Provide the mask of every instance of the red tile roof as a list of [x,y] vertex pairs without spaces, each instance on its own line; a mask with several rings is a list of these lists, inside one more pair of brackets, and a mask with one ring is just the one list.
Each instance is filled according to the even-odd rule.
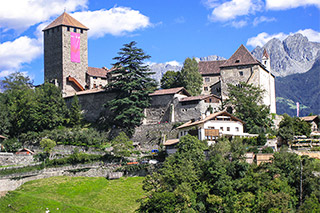
[[227,67],[232,66],[247,65],[260,64],[260,62],[256,60],[244,45],[241,45],[233,55],[222,65],[219,67]]
[[98,68],[92,67],[88,67],[88,69],[87,74],[91,76],[99,77],[103,78],[107,78],[107,76],[108,70],[104,68]]
[[200,61],[198,67],[199,65],[199,70],[200,74],[204,75],[209,74],[220,74],[220,66],[226,62],[226,60],[219,60],[215,61]]
[[78,88],[80,91],[84,91],[84,89],[80,83],[74,78],[70,76],[66,78],[68,79],[67,80],[70,82],[73,82]]
[[51,23],[45,28],[44,27],[43,31],[59,26],[67,26],[74,27],[82,29],[87,30],[89,29],[71,16],[65,12],[61,15]]
[[267,49],[264,49],[263,54],[264,57],[268,59],[269,59],[269,56],[266,50]]
[[178,94],[176,93],[182,92],[186,95],[189,96],[190,96],[190,95],[184,87],[180,87],[176,88],[164,89],[157,90],[154,92],[148,95],[150,96],[165,95]]

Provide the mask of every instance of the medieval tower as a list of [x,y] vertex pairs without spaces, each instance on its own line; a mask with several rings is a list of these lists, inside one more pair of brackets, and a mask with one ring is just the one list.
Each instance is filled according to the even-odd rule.
[[72,95],[76,92],[84,90],[86,83],[86,74],[88,70],[88,57],[87,34],[88,28],[65,12],[56,19],[43,30],[44,34],[44,75],[45,81],[54,83],[59,86],[63,93],[63,96]]

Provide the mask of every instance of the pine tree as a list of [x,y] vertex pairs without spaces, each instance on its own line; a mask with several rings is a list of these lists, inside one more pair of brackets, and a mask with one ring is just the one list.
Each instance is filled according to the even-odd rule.
[[203,80],[201,75],[199,72],[198,68],[198,64],[195,58],[191,59],[190,58],[186,58],[184,62],[183,67],[181,71],[180,76],[182,84],[191,95],[198,95],[201,93]]
[[141,124],[141,121],[144,116],[144,109],[150,106],[150,100],[148,94],[154,90],[156,86],[156,81],[149,76],[155,73],[150,72],[149,67],[143,63],[144,60],[150,58],[150,56],[146,55],[142,49],[136,47],[136,42],[133,41],[128,44],[125,44],[123,48],[120,49],[119,56],[114,58],[117,62],[113,64],[116,69],[111,73],[114,77],[112,82],[107,86],[107,90],[115,92],[117,96],[106,104],[110,111],[111,112],[108,121],[112,125],[125,131],[127,135],[131,136],[135,127]]

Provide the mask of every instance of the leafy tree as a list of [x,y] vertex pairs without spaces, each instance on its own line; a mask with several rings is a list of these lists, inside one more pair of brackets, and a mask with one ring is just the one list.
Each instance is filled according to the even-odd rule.
[[170,71],[170,70],[166,72],[161,79],[161,87],[162,89],[166,89],[180,87],[182,86],[181,77],[181,75],[179,71],[175,72],[176,71]]
[[120,157],[129,157],[131,154],[134,147],[133,148],[133,143],[129,138],[124,132],[120,132],[118,136],[114,138],[111,142],[111,144],[113,148],[113,152],[115,156]]
[[53,84],[48,83],[44,83],[44,84],[40,86],[35,89],[36,104],[35,109],[35,114],[33,124],[31,131],[42,131],[46,129],[52,129],[65,123],[65,120],[67,109],[65,102],[62,97],[60,89]]
[[295,117],[290,117],[289,115],[285,114],[283,114],[283,118],[280,123],[279,126],[278,135],[283,141],[288,142],[292,141],[293,140],[295,135],[305,135],[309,136],[311,132],[310,124],[307,123],[307,122]]
[[149,67],[144,64],[143,60],[150,58],[150,56],[146,55],[142,49],[136,47],[136,42],[133,41],[128,44],[125,44],[123,48],[118,52],[119,56],[113,59],[119,61],[112,65],[117,68],[112,73],[115,80],[108,84],[107,89],[116,93],[116,97],[105,105],[110,108],[109,109],[111,113],[110,117],[107,121],[111,121],[110,124],[124,130],[128,135],[132,135],[135,127],[141,124],[141,120],[144,116],[144,109],[150,105],[150,99],[148,95],[150,93],[156,88],[156,81],[149,76],[155,73],[150,72]]
[[50,159],[50,153],[51,153],[53,148],[56,146],[56,142],[50,139],[46,138],[44,139],[42,139],[40,143],[40,145],[44,150],[44,151]]
[[10,125],[11,127],[9,116],[10,116],[8,108],[6,104],[6,98],[4,94],[0,93],[0,135],[8,135],[9,133]]
[[181,78],[182,86],[186,88],[188,92],[192,95],[198,95],[200,94],[202,90],[202,86],[203,80],[201,75],[199,72],[198,68],[198,64],[195,58],[189,59],[191,58],[186,58],[184,62],[183,67],[180,74],[181,76]]
[[245,122],[246,131],[250,133],[259,133],[260,131],[265,132],[269,130],[271,126],[272,122],[270,116],[269,107],[263,104],[262,103],[263,96],[264,90],[251,84],[243,83],[245,82],[241,82],[237,85],[228,84],[228,98],[224,104],[227,106],[231,105],[235,112],[233,114]]
[[16,152],[22,147],[22,143],[16,138],[8,138],[10,139],[5,139],[2,143],[3,147],[4,145],[4,150],[7,152]]
[[69,110],[69,115],[70,119],[69,121],[69,125],[74,126],[79,126],[81,124],[82,118],[83,117],[81,111],[81,107],[79,103],[79,98],[75,95],[72,100],[71,106]]

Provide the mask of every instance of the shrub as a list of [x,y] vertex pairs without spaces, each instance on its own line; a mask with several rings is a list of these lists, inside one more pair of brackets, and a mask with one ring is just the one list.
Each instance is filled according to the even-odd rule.
[[270,147],[266,147],[262,149],[262,153],[273,153],[273,149]]

